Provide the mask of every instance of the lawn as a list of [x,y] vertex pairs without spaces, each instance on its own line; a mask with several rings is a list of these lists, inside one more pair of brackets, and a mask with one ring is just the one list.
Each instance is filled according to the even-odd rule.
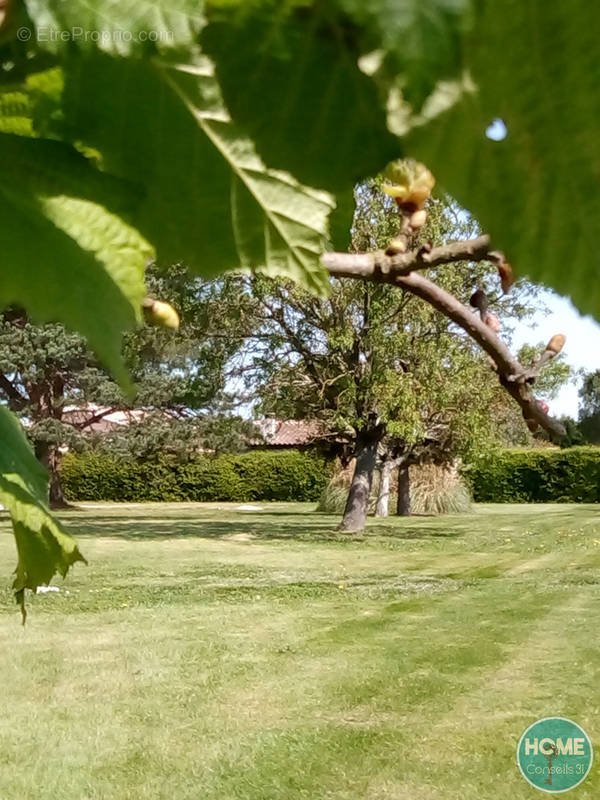
[[[15,556],[6,515],[0,514],[0,560],[3,577],[1,635],[0,800],[126,800],[130,799],[259,800],[385,800],[470,800],[541,797],[523,781],[515,765],[515,746],[524,728],[540,716],[565,715],[580,723],[597,743],[600,739],[600,508],[596,506],[479,506],[470,516],[372,520],[364,537],[343,537],[335,532],[336,518],[314,513],[308,505],[270,504],[257,511],[241,511],[230,505],[90,505],[62,516],[78,537],[90,566],[77,566],[58,592],[30,598],[28,625],[23,629],[8,586]],[[574,793],[577,798],[598,798],[600,791],[598,767]]]

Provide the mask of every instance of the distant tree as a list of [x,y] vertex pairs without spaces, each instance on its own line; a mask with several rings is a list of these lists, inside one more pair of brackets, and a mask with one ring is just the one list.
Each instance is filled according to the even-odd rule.
[[600,444],[600,370],[596,370],[585,375],[579,393],[580,402],[579,405],[579,426],[581,433],[586,441],[593,444]]
[[[50,504],[56,508],[65,505],[59,470],[61,449],[65,446],[75,449],[94,443],[94,439],[85,434],[98,422],[115,411],[139,407],[155,413],[99,443],[144,458],[163,450],[180,453],[187,447],[217,449],[242,440],[243,424],[229,418],[232,404],[226,389],[225,366],[243,342],[242,310],[238,303],[239,293],[234,279],[225,278],[214,282],[191,280],[183,267],[176,265],[167,269],[149,268],[147,279],[149,293],[175,306],[181,318],[181,326],[177,332],[150,325],[126,336],[123,355],[137,387],[135,398],[127,398],[91,353],[83,337],[68,332],[59,324],[33,325],[21,310],[12,308],[4,311],[0,319],[0,398],[23,419],[38,458],[48,469],[50,476]],[[78,408],[86,412],[78,415],[66,413]]]
[[[490,371],[488,359],[452,321],[409,292],[388,284],[332,279],[329,297],[321,300],[292,284],[256,276],[247,280],[257,307],[257,323],[248,378],[257,388],[261,411],[288,417],[322,419],[338,441],[345,440],[357,463],[341,528],[359,531],[364,525],[377,455],[389,466],[401,468],[400,512],[407,513],[407,465],[416,460],[442,460],[490,445],[499,436],[494,417],[494,405],[505,403],[501,387]],[[476,286],[486,290],[492,308],[506,326],[530,312],[528,290],[497,297],[497,268],[488,261],[455,263],[435,276],[439,284],[467,301]],[[353,250],[370,251],[386,246],[398,233],[399,219],[394,204],[382,194],[377,180],[358,186],[356,193],[357,208],[353,230]],[[474,224],[452,204],[430,200],[426,226],[411,244],[443,241],[472,232]]]
[[581,430],[580,424],[570,416],[564,416],[559,419],[565,430],[565,435],[560,442],[561,447],[567,448],[569,447],[586,444],[586,440]]
[[25,421],[37,458],[47,467],[50,477],[49,493],[51,506],[59,507],[65,504],[59,476],[60,448],[63,444],[76,449],[82,444],[81,432],[99,418],[89,417],[88,424],[66,424],[63,420],[65,409],[69,406],[104,398],[116,406],[124,402],[116,386],[101,369],[96,359],[90,354],[82,337],[68,332],[58,324],[38,326],[31,324],[23,311],[11,308],[3,312],[0,323],[0,398]]

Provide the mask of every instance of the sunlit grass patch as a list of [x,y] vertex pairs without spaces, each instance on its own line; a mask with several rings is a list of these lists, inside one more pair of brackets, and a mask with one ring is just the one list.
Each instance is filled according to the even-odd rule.
[[[516,743],[524,728],[537,717],[559,713],[576,719],[597,740],[600,697],[596,679],[599,650],[594,632],[600,621],[598,579],[600,527],[595,506],[487,506],[461,517],[372,520],[362,538],[342,537],[335,529],[337,517],[313,513],[310,505],[274,504],[251,514],[224,505],[100,506],[64,514],[65,523],[77,534],[90,566],[76,568],[56,593],[31,597],[29,622],[23,631],[9,588],[14,547],[5,518],[0,524],[0,550],[5,570],[0,633],[3,712],[0,722],[0,798],[81,800],[85,798],[204,798],[215,800],[436,798],[496,799],[498,786],[518,800],[532,795],[513,763]],[[577,797],[597,797],[600,784],[593,770]]]

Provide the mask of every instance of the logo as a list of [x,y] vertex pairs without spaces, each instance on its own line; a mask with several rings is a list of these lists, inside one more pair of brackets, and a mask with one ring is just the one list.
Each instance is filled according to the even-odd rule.
[[533,787],[548,793],[561,793],[571,790],[584,781],[590,771],[593,761],[593,746],[587,733],[576,723],[569,719],[561,717],[548,717],[536,721],[525,730],[517,746],[517,764],[522,775]]

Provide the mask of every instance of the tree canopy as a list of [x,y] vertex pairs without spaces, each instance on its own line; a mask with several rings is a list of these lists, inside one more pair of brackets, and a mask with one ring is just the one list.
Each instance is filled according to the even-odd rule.
[[[488,413],[493,398],[502,394],[486,359],[467,336],[425,302],[398,287],[343,279],[332,280],[328,296],[322,299],[292,283],[257,276],[248,283],[257,306],[250,378],[261,397],[261,411],[291,418],[315,417],[326,421],[328,428],[353,441],[356,433],[368,426],[369,414],[385,425],[387,435],[413,442],[423,436],[428,425],[450,413],[457,428],[472,413],[477,415],[488,439],[494,424]],[[489,289],[493,308],[509,333],[514,322],[533,312],[534,289],[527,286],[504,297],[500,290],[496,267],[491,262],[457,263],[435,275],[438,284],[467,300],[478,285]],[[383,193],[377,180],[357,186],[351,249],[359,253],[383,247],[398,234],[400,222],[396,207]],[[439,244],[472,232],[475,226],[451,204],[440,200],[429,205],[427,222],[414,243],[431,242]],[[524,355],[534,357],[533,347]],[[465,428],[472,428],[472,418]]]

